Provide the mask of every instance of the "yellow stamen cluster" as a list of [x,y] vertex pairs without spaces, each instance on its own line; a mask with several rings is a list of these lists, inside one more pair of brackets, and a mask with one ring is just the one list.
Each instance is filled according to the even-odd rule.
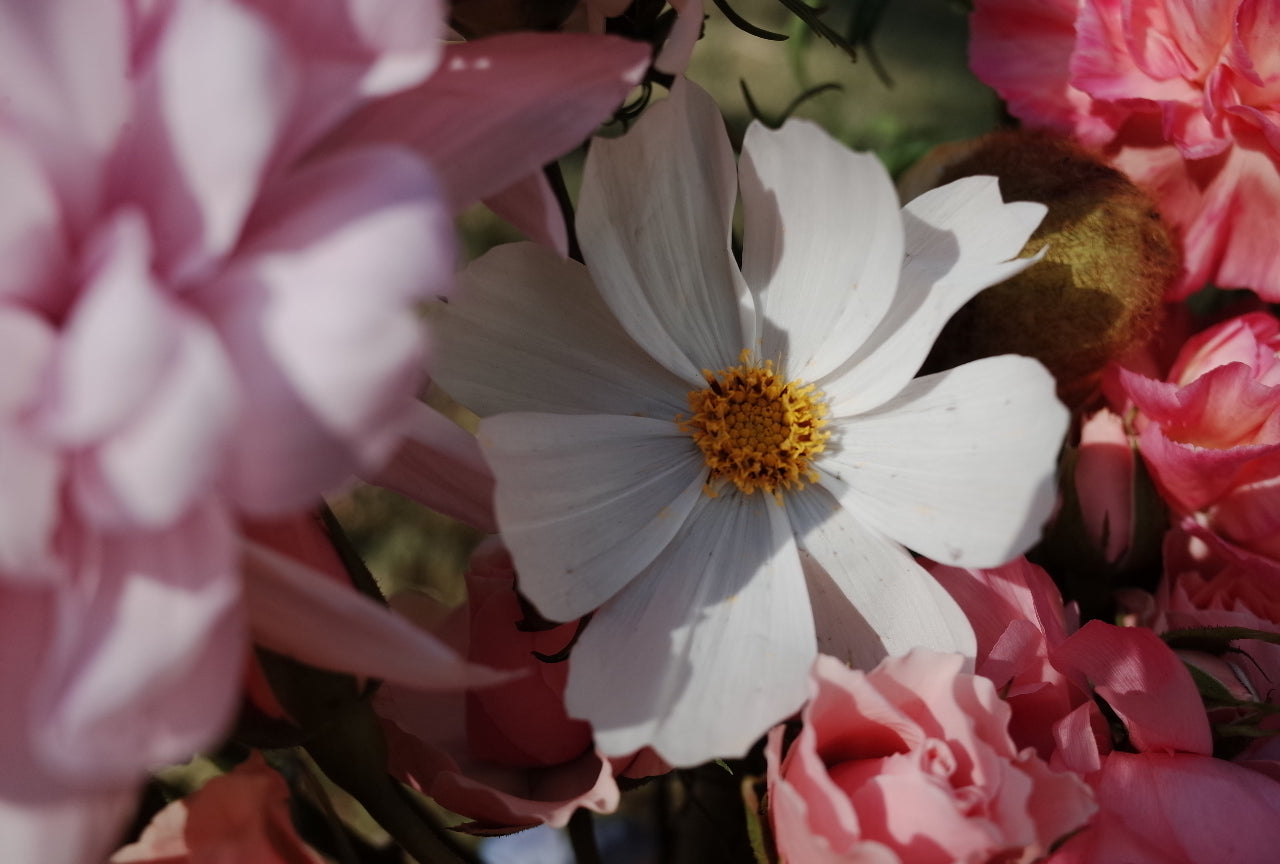
[[752,364],[744,351],[740,365],[714,372],[703,370],[709,387],[688,393],[692,417],[677,419],[682,430],[689,433],[702,451],[712,476],[707,490],[713,494],[714,481],[721,478],[748,495],[762,489],[780,499],[782,491],[801,488],[818,477],[810,462],[822,451],[831,433],[824,430],[826,407],[812,384],[805,385],[798,381],[786,382],[775,373],[772,362]]

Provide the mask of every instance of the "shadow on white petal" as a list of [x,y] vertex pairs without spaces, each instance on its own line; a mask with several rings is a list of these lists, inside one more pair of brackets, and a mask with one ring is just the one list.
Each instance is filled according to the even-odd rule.
[[649,745],[667,762],[678,767],[699,764],[715,757],[739,757],[772,725],[796,711],[807,695],[806,672],[816,654],[813,621],[795,542],[784,510],[770,497],[727,492],[714,499],[703,498],[683,530],[660,557],[626,589],[597,612],[576,647],[565,700],[571,714],[591,721],[599,748],[607,754],[623,755]]
[[1003,203],[993,178],[973,176],[934,190],[910,202],[902,211],[906,249],[898,290],[890,309],[867,341],[841,368],[817,383],[826,393],[832,414],[847,416],[869,411],[896,395],[919,370],[946,322],[973,296],[1037,263],[1039,256],[1014,259],[1045,213],[1044,206],[1030,202]]
[[707,469],[694,443],[674,422],[627,416],[513,413],[488,418],[480,423],[479,440],[496,477],[495,506],[502,533],[516,565],[521,590],[545,617],[559,621],[571,621],[602,605],[655,559],[680,531],[702,493]]
[[800,546],[811,558],[806,565],[806,575],[817,620],[819,644],[824,652],[865,669],[887,656],[897,656],[919,646],[974,657],[977,645],[970,623],[950,595],[924,570],[904,548],[861,521],[837,502],[828,490],[814,485],[790,496],[786,505]]

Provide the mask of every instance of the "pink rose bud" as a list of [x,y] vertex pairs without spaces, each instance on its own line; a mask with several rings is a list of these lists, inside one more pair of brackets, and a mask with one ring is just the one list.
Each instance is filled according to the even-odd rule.
[[1134,518],[1134,487],[1135,455],[1122,420],[1119,416],[1104,408],[1085,420],[1082,426],[1074,477],[1078,501],[1085,526],[1089,536],[1108,563],[1115,563],[1130,549]]

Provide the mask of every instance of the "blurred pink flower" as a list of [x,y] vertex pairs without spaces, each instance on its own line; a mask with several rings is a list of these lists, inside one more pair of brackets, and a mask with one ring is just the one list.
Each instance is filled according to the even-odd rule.
[[1280,561],[1280,358],[1280,321],[1266,312],[1240,316],[1201,332],[1185,343],[1164,383],[1125,369],[1116,370],[1117,382],[1138,412],[1135,421],[1140,451],[1163,497],[1177,514],[1191,517],[1223,539],[1260,555]]
[[476,552],[467,575],[468,599],[462,607],[449,611],[425,595],[398,595],[392,603],[474,662],[523,673],[506,683],[467,693],[429,692],[384,684],[375,699],[375,708],[384,719],[392,771],[448,809],[472,820],[471,828],[487,833],[524,828],[544,822],[562,828],[577,807],[611,813],[620,798],[610,763],[594,750],[589,725],[566,715],[563,698],[569,662],[548,663],[536,659],[532,653],[556,654],[574,639],[575,623],[537,632],[522,631],[515,625],[525,617],[515,590],[515,574],[507,551],[495,544]]
[[802,713],[803,728],[783,758],[783,726],[771,731],[766,749],[770,810],[778,851],[784,861],[943,864],[1033,859],[1047,852],[1054,841],[1082,825],[1095,809],[1088,789],[1076,775],[1054,771],[1030,749],[1019,750],[1008,735],[1009,710],[989,680],[962,672],[965,658],[918,649],[903,657],[887,659],[868,673],[852,670],[830,657],[820,656],[812,670],[812,697]]
[[1029,4],[1016,0],[977,0],[971,23],[970,61],[976,74],[1007,100],[1011,111],[1029,125],[1069,133],[1102,152],[1155,198],[1163,216],[1177,228],[1184,249],[1184,275],[1170,292],[1170,300],[1185,297],[1210,280],[1223,287],[1248,287],[1272,301],[1280,299],[1280,260],[1274,254],[1273,227],[1280,218],[1280,8],[1271,0],[1057,0]]
[[137,841],[117,851],[110,859],[110,864],[202,864],[206,862],[234,862],[238,864],[324,864],[325,860],[300,838],[290,817],[290,791],[283,778],[255,751],[246,761],[227,774],[213,778],[195,792],[168,805],[155,816]]
[[[471,65],[459,70],[442,44],[443,13],[437,0],[216,0],[171,4],[114,0],[0,0],[0,184],[7,195],[0,219],[0,344],[6,372],[0,386],[0,611],[15,620],[0,630],[0,695],[10,733],[1,744],[0,831],[6,860],[91,860],[127,810],[128,792],[149,767],[186,757],[224,732],[233,714],[251,631],[267,644],[320,665],[429,686],[461,686],[473,667],[378,605],[290,556],[324,537],[283,544],[241,542],[241,519],[288,519],[356,471],[376,471],[401,445],[425,368],[426,341],[414,306],[451,286],[453,209],[486,192],[468,182],[439,181],[465,152],[497,192],[579,141],[626,93],[647,50],[609,37],[519,45],[508,63],[501,44],[470,46]],[[435,115],[464,149],[434,160],[431,140],[341,141],[342,123],[405,92],[419,95],[401,110]],[[483,117],[458,113],[491,87]],[[528,68],[557,70],[516,88]],[[447,73],[447,93],[420,89]]]

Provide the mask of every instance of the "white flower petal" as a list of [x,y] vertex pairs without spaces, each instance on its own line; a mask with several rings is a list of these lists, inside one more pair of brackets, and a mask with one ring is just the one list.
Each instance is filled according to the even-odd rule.
[[1032,546],[1055,505],[1056,489],[1054,477],[1058,451],[1068,423],[1068,413],[1054,395],[1054,380],[1036,360],[1012,355],[984,359],[911,381],[898,396],[872,413],[838,421],[839,439],[820,464],[826,487],[861,519],[911,549],[948,565],[987,568],[1004,563]]
[[686,396],[690,386],[654,361],[624,330],[597,292],[585,267],[532,243],[501,245],[468,266],[461,277],[462,288],[449,303],[436,306],[438,361],[433,373],[437,382],[461,403],[482,416],[508,411],[542,411],[559,413],[628,414],[668,419],[689,410]]
[[627,416],[526,414],[511,413],[481,421],[478,438],[496,478],[495,503],[499,526],[516,565],[521,591],[548,618],[565,621],[578,618],[604,603],[654,560],[678,532],[702,493],[706,464],[691,439],[672,422]]
[[628,332],[660,363],[690,383],[702,385],[702,369],[717,370],[736,363],[755,318],[751,302],[729,247],[737,175],[728,138],[714,102],[704,91],[678,77],[667,100],[651,107],[628,134],[613,140],[595,139],[587,159],[576,224],[586,263],[608,305]]
[[768,496],[730,493],[704,501],[666,552],[630,586],[596,613],[574,650],[565,699],[570,714],[591,721],[598,747],[606,754],[622,755],[650,745],[672,766],[692,766],[716,757],[740,757],[767,728],[797,710],[806,696],[805,673],[816,654],[812,619],[795,542],[784,511]]
[[906,245],[906,258],[895,302],[873,335],[842,368],[818,384],[826,394],[829,407],[834,415],[848,415],[870,410],[897,394],[919,369],[945,323],[965,303],[982,290],[1007,279],[1037,262],[1039,257],[1009,260],[1018,254],[1047,211],[1044,205],[1031,202],[1002,203],[995,177],[967,177],[921,195],[903,208]]
[[788,357],[787,375],[813,380],[831,372],[859,348],[889,309],[898,285],[903,253],[903,232],[896,193],[885,169],[874,155],[851,152],[814,124],[792,120],[776,132],[754,122],[746,134],[740,171],[744,213],[743,274],[751,290],[758,293],[764,321],[757,350],[762,358]]
[[786,503],[801,548],[807,552],[805,567],[820,651],[858,668],[870,668],[885,657],[900,655],[917,646],[974,657],[977,643],[970,623],[955,601],[901,546],[856,519],[823,488],[812,486],[787,496]]

